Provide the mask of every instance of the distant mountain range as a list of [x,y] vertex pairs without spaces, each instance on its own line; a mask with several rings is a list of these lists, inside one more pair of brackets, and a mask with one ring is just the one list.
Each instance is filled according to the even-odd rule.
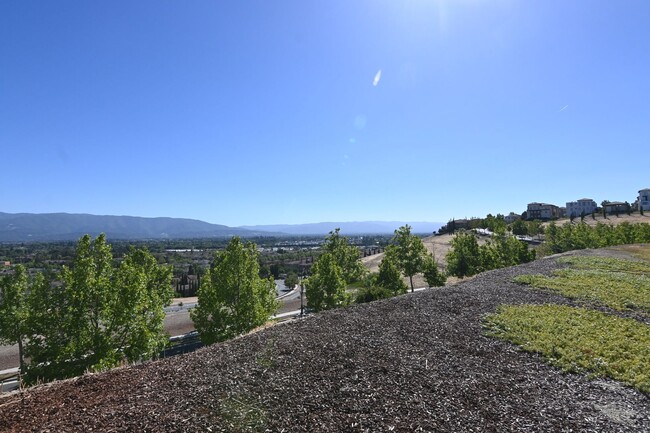
[[106,234],[109,239],[129,239],[133,240],[146,239],[189,238],[229,237],[236,235],[244,237],[256,236],[262,233],[221,225],[213,224],[197,220],[176,218],[150,218],[126,216],[103,216],[84,214],[74,214],[60,213],[38,214],[22,213],[18,214],[0,213],[0,241],[40,241],[75,240],[86,234],[95,236],[102,232]]
[[[95,236],[103,232],[110,239],[125,239],[134,240],[153,239],[208,238],[213,237],[228,238],[234,236],[248,237],[294,235],[324,235],[338,227],[345,235],[360,234],[390,234],[398,227],[408,223],[400,222],[332,222],[291,225],[268,225],[233,227],[209,223],[199,220],[176,218],[150,218],[126,216],[104,216],[85,214],[54,213],[42,214],[21,213],[15,214],[0,212],[0,242],[50,241],[75,240],[86,234]],[[433,233],[444,223],[430,223],[414,222],[408,224],[412,226],[414,233]]]
[[294,235],[311,235],[326,234],[336,228],[340,228],[342,233],[347,235],[358,234],[391,234],[398,228],[406,224],[410,225],[413,233],[426,233],[430,234],[436,231],[446,223],[436,222],[425,222],[369,221],[367,222],[328,222],[304,224],[286,225],[266,225],[242,226],[239,228],[250,230],[270,232],[279,232]]

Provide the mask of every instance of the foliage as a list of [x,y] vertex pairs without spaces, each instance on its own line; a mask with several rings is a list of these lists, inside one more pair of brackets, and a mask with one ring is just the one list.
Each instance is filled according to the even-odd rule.
[[348,304],[350,300],[346,290],[347,286],[364,278],[366,270],[361,261],[361,256],[357,247],[351,245],[348,238],[340,235],[340,229],[338,228],[326,235],[323,252],[315,262],[311,270],[312,274],[305,282],[308,305],[316,311],[334,308]]
[[528,225],[523,219],[519,219],[514,221],[511,225],[512,229],[512,234],[520,236],[524,236],[528,234]]
[[632,309],[639,309],[646,314],[650,314],[650,265],[642,262],[601,257],[570,257],[559,259],[575,268],[555,271],[553,277],[548,277],[541,275],[523,275],[515,278],[516,282],[527,284],[537,287],[551,289],[567,297],[601,303],[617,310]]
[[198,292],[198,305],[190,314],[202,341],[207,344],[223,341],[249,331],[265,323],[277,308],[275,284],[271,278],[263,279],[259,277],[258,251],[255,244],[248,242],[244,244],[239,237],[233,237],[224,250],[215,252],[213,261],[203,280]]
[[451,241],[451,249],[446,253],[447,274],[461,277],[470,276],[475,274],[481,272],[481,259],[479,251],[479,246],[475,235],[471,232],[465,231],[461,231],[454,236]]
[[432,254],[428,254],[425,258],[423,273],[425,280],[430,287],[435,287],[444,286],[446,282],[446,277],[444,273],[439,270],[438,264]]
[[546,244],[552,253],[558,253],[572,250],[590,248],[599,248],[608,246],[637,243],[645,243],[650,242],[650,224],[644,223],[635,223],[623,222],[617,225],[598,223],[594,226],[590,226],[584,223],[557,225],[552,221],[545,231],[546,237]]
[[406,293],[407,289],[407,286],[402,279],[400,270],[398,266],[394,246],[389,246],[386,250],[383,258],[379,265],[379,272],[376,281],[376,285],[387,290],[394,295]]
[[486,317],[484,322],[488,335],[520,345],[524,350],[540,353],[553,365],[570,372],[586,372],[595,377],[608,377],[625,382],[646,393],[650,393],[650,327],[635,320],[622,318],[587,309],[555,305],[525,305],[521,306],[501,306],[497,313]]
[[350,301],[346,292],[346,282],[343,271],[332,253],[326,252],[319,257],[312,267],[312,275],[305,282],[308,305],[316,311],[331,309],[346,305]]
[[23,344],[25,336],[28,332],[28,326],[27,321],[29,317],[29,312],[27,305],[26,298],[30,290],[27,273],[26,269],[21,265],[17,265],[14,270],[13,274],[3,276],[0,280],[0,344],[18,344],[19,348],[19,360],[21,373],[25,373],[25,367],[23,349]]
[[471,232],[460,232],[451,240],[451,247],[446,256],[448,274],[460,277],[471,276],[483,271],[515,265],[532,261],[535,257],[535,251],[529,250],[527,244],[507,234],[503,231],[498,231],[483,245],[479,246],[475,235]]
[[505,231],[506,226],[505,220],[503,215],[499,214],[498,213],[496,217],[491,214],[488,214],[485,219],[482,219],[479,225],[480,228],[484,228],[489,230],[493,232]]
[[348,238],[340,235],[340,228],[337,228],[326,236],[323,247],[323,251],[330,254],[334,259],[339,268],[341,269],[342,275],[346,283],[349,284],[362,278],[366,270],[361,261],[361,255],[359,249],[350,243]]
[[370,302],[381,299],[386,299],[395,295],[392,291],[381,286],[371,286],[369,287],[365,287],[357,291],[355,295],[355,303],[363,303]]
[[93,242],[88,234],[80,239],[77,246],[75,259],[71,268],[64,267],[60,276],[61,284],[51,284],[43,280],[32,288],[28,301],[29,314],[29,338],[25,351],[31,362],[27,371],[30,380],[46,380],[74,376],[89,370],[100,370],[115,366],[125,361],[131,362],[150,358],[158,354],[167,342],[163,327],[164,313],[163,308],[171,302],[171,269],[159,265],[153,256],[146,250],[132,250],[126,255],[119,268],[113,268],[111,247],[106,243],[105,235],[101,234]]
[[286,277],[284,281],[285,286],[289,289],[291,289],[295,287],[299,282],[299,280],[298,275],[294,272],[289,272]]
[[408,224],[395,230],[393,240],[393,253],[398,267],[405,276],[409,277],[411,290],[414,291],[413,280],[414,275],[424,270],[425,258],[427,254],[427,250],[422,241],[418,236],[411,234],[411,228]]
[[484,270],[496,269],[529,262],[535,259],[535,251],[529,250],[527,245],[514,237],[498,232],[493,235],[492,240],[487,241],[486,244],[479,247],[480,255],[481,269]]

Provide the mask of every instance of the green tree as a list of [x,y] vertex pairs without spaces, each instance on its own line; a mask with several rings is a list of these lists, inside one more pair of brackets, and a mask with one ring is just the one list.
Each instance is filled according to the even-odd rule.
[[542,234],[544,234],[544,229],[542,225],[542,222],[538,220],[527,221],[528,229],[528,235],[531,236],[538,236]]
[[335,230],[330,232],[326,237],[323,247],[323,251],[332,255],[336,263],[341,270],[345,282],[349,284],[362,278],[366,270],[361,261],[361,255],[358,248],[350,244],[348,238],[340,235],[340,228],[336,228]]
[[23,265],[17,265],[14,269],[13,274],[3,276],[0,280],[0,343],[9,344],[17,344],[19,348],[19,361],[21,374],[25,372],[24,352],[23,345],[25,337],[28,332],[27,327],[27,322],[29,315],[26,299],[29,289],[27,272]]
[[365,287],[357,291],[355,295],[355,303],[363,303],[370,302],[381,299],[386,299],[391,297],[394,295],[391,291],[380,286],[371,286],[369,287]]
[[381,287],[390,291],[395,295],[406,293],[408,288],[402,279],[400,270],[397,262],[395,246],[389,246],[386,250],[383,258],[379,265],[379,273],[376,280],[376,284]]
[[437,261],[435,259],[430,253],[425,257],[423,273],[425,280],[430,287],[444,286],[446,282],[446,277],[443,272],[439,270]]
[[197,294],[198,298],[198,305],[190,314],[202,341],[207,344],[223,341],[249,331],[265,323],[277,309],[275,283],[271,278],[262,280],[259,276],[258,250],[252,242],[242,243],[239,237],[233,237],[224,250],[216,252],[210,268],[206,273]]
[[451,249],[446,253],[447,271],[448,274],[460,277],[471,276],[481,271],[481,260],[478,243],[475,235],[471,232],[464,231],[456,234],[451,241]]
[[535,258],[535,251],[529,250],[527,244],[518,240],[514,237],[508,235],[504,232],[495,232],[491,240],[479,247],[481,262],[480,267],[482,271],[506,267],[528,262]]
[[314,309],[314,311],[320,311],[335,308],[346,305],[350,300],[346,292],[347,286],[343,271],[332,253],[327,252],[322,254],[312,267],[312,275],[305,281],[306,293],[308,302],[308,306]]
[[114,299],[113,316],[111,321],[107,323],[109,327],[113,327],[113,347],[122,348],[118,353],[118,358],[122,357],[128,360],[140,360],[154,357],[167,345],[168,337],[164,329],[165,307],[171,304],[173,293],[171,289],[172,271],[171,267],[159,265],[154,257],[145,249],[132,249],[125,257],[118,268],[114,286],[117,293]]
[[101,234],[93,242],[88,234],[81,238],[77,245],[76,254],[71,268],[64,267],[60,276],[61,284],[36,284],[31,291],[28,301],[30,313],[28,342],[26,346],[26,354],[31,361],[28,371],[29,380],[63,378],[80,374],[88,370],[100,370],[112,367],[124,361],[131,362],[153,357],[164,347],[166,336],[163,329],[164,307],[171,302],[171,268],[158,265],[155,258],[146,250],[133,250],[127,254],[119,268],[113,267],[111,247],[106,243],[105,235]]
[[517,219],[519,220],[515,220],[512,224],[512,233],[515,235],[524,236],[528,234],[528,224],[522,219]]
[[398,266],[404,275],[409,277],[411,291],[414,292],[413,279],[414,275],[423,271],[427,252],[426,248],[420,238],[411,233],[411,228],[408,224],[395,230],[394,235],[392,240],[395,248],[395,258]]
[[286,277],[284,281],[285,286],[289,289],[293,289],[299,282],[299,280],[298,275],[294,272],[289,272]]

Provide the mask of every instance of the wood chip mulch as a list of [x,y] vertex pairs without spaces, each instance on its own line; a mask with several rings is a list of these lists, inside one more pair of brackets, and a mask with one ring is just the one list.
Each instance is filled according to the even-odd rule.
[[485,273],[474,279],[440,289],[432,289],[387,300],[313,315],[184,355],[38,387],[0,397],[0,432],[15,432],[351,432],[650,432],[650,397],[617,382],[564,373],[544,363],[537,355],[527,353],[510,344],[483,336],[480,318],[503,304],[538,303],[572,303],[563,297],[511,283],[512,277],[524,273],[548,273],[560,266],[551,258],[524,265]]

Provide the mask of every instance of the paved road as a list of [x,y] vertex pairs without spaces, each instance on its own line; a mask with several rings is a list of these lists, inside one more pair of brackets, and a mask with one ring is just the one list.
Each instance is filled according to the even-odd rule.
[[[165,330],[172,336],[185,334],[194,330],[194,325],[189,316],[189,309],[196,307],[196,298],[185,300],[180,306],[179,300],[166,309]],[[19,364],[17,344],[12,346],[0,346],[0,370],[18,367]],[[300,309],[300,294],[299,290],[295,290],[282,296],[280,300],[281,304],[278,313],[286,313]]]

